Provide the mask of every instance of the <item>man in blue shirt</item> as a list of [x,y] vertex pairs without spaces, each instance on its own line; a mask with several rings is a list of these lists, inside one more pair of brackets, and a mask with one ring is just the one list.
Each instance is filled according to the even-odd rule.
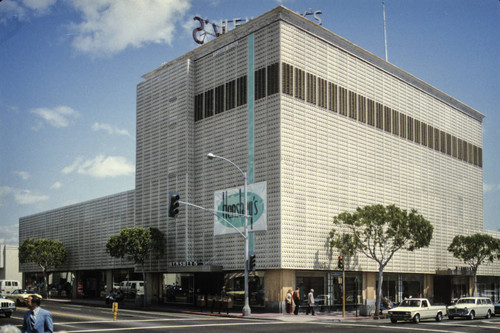
[[52,317],[50,312],[40,307],[41,302],[41,298],[35,295],[28,296],[27,307],[30,309],[24,313],[24,317],[22,329],[22,333],[53,333],[53,324]]

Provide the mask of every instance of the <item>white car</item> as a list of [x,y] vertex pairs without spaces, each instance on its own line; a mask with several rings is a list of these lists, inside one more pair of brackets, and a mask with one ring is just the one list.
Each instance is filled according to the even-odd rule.
[[434,319],[439,322],[443,317],[446,313],[446,306],[432,306],[427,298],[412,298],[403,300],[400,305],[395,308],[388,311],[390,318],[391,322],[395,324],[398,320],[405,321],[412,321],[415,323],[419,323],[421,319]]
[[16,306],[14,301],[7,299],[4,296],[0,295],[0,313],[3,313],[8,319],[16,309]]
[[447,309],[448,316],[451,320],[457,317],[465,317],[472,320],[476,317],[484,317],[488,319],[495,313],[495,309],[493,303],[490,298],[486,297],[462,297],[453,305],[448,306]]

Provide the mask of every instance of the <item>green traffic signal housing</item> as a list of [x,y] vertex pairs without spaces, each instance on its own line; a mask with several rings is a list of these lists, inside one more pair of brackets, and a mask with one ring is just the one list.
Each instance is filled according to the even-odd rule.
[[250,253],[249,260],[249,269],[250,271],[254,271],[256,268],[256,257],[255,253],[251,254]]
[[179,214],[179,203],[180,197],[178,192],[170,192],[169,195],[170,200],[169,201],[169,205],[168,216],[174,218]]

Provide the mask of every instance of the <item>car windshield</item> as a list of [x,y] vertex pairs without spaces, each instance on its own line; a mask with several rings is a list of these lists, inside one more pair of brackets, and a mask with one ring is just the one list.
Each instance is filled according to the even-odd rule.
[[457,303],[458,304],[475,304],[475,300],[473,299],[459,299]]
[[420,307],[420,300],[405,300],[399,305],[402,307]]

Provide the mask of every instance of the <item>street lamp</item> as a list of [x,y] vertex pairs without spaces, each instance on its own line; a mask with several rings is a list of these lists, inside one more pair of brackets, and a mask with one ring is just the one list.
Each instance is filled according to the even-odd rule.
[[247,173],[245,172],[239,167],[234,163],[228,159],[224,157],[216,155],[211,152],[207,154],[207,159],[212,159],[216,158],[224,160],[230,163],[242,173],[244,180],[244,208],[243,212],[244,220],[244,274],[244,289],[245,287],[244,296],[244,305],[242,313],[243,316],[250,316],[251,312],[249,301],[248,276],[248,265],[249,249],[248,226],[247,203]]

